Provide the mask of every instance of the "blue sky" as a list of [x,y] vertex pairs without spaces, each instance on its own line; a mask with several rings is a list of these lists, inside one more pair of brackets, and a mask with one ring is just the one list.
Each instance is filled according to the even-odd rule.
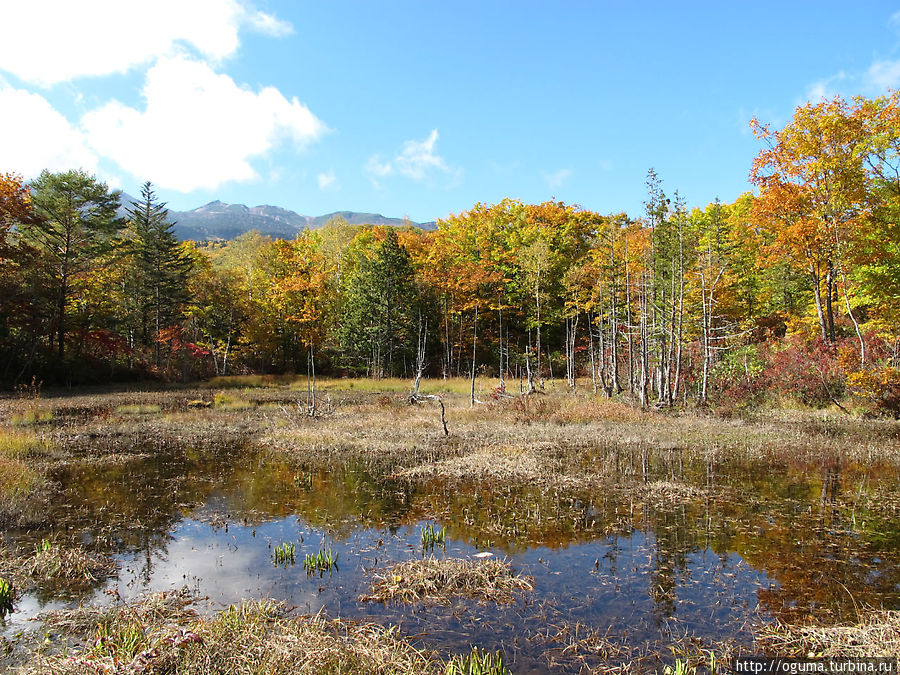
[[81,166],[133,195],[149,179],[172,208],[185,210],[215,199],[235,203],[279,205],[312,216],[339,210],[372,211],[424,222],[509,196],[531,203],[556,198],[601,212],[642,213],[647,169],[655,167],[670,194],[677,189],[691,205],[703,205],[717,197],[729,202],[749,188],[746,175],[759,146],[747,127],[752,116],[781,127],[799,104],[838,94],[876,96],[900,85],[900,13],[895,2],[695,3],[336,1],[159,0],[151,4],[113,0],[0,2],[0,170],[35,176],[44,166],[56,170]]

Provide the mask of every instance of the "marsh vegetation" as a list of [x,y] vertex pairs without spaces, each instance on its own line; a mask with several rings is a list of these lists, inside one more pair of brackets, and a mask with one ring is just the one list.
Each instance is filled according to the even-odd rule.
[[890,420],[851,418],[839,411],[787,409],[734,418],[648,411],[549,384],[545,393],[490,400],[488,380],[476,382],[486,404],[470,406],[469,380],[422,381],[420,391],[442,396],[450,433],[446,435],[436,406],[408,403],[408,381],[320,380],[319,397],[330,404],[312,416],[304,405],[305,381],[229,378],[201,386],[150,391],[45,392],[39,401],[50,421],[25,427],[10,425],[19,398],[0,399],[0,464],[14,480],[2,481],[0,569],[11,611],[2,620],[2,662],[29,673],[86,672],[103,664],[134,664],[152,672],[216,672],[211,664],[231,663],[235,672],[254,672],[266,651],[278,655],[268,673],[319,649],[326,661],[308,661],[341,672],[442,672],[480,658],[514,672],[602,672],[615,668],[651,671],[679,662],[700,666],[712,648],[721,660],[737,652],[850,653],[864,638],[874,651],[896,653],[900,587],[900,425]]

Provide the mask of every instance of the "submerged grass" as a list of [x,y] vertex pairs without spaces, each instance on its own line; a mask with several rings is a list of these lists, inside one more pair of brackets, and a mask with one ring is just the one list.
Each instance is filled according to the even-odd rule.
[[83,647],[72,647],[54,655],[35,654],[21,671],[30,675],[56,674],[75,675],[99,672],[175,672],[185,675],[217,674],[242,675],[300,675],[325,673],[414,675],[440,674],[443,665],[435,656],[417,649],[395,629],[371,624],[357,625],[316,616],[294,616],[280,603],[269,600],[245,601],[209,617],[202,617],[189,607],[189,598],[183,593],[158,593],[132,603],[103,608],[83,608],[50,614],[45,619],[45,626],[77,636],[88,643]]
[[407,603],[422,601],[445,603],[459,596],[499,602],[511,602],[517,591],[533,591],[532,579],[513,573],[509,562],[493,559],[474,561],[456,558],[440,559],[429,557],[419,560],[411,560],[395,564],[387,568],[383,573],[375,575],[370,594],[363,596],[360,600],[383,602],[394,600]]
[[857,623],[833,625],[791,625],[780,622],[760,628],[756,637],[758,646],[784,656],[807,656],[811,654],[824,657],[871,657],[875,656],[900,657],[900,611],[880,611],[864,612]]

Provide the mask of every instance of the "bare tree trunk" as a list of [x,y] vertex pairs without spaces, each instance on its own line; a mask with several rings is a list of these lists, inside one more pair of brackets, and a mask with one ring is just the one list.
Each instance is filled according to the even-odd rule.
[[425,365],[426,346],[428,325],[426,320],[423,325],[421,311],[419,313],[419,329],[417,349],[416,372],[414,386],[412,394],[413,397],[418,397],[419,388]]
[[864,366],[866,362],[866,350],[865,341],[859,325],[854,315],[850,304],[848,292],[846,275],[842,272],[842,279],[845,301],[848,314],[854,326],[857,337],[860,344],[860,362],[861,366]]
[[677,398],[680,385],[682,358],[682,352],[684,308],[684,291],[685,287],[684,274],[683,228],[681,222],[679,225],[679,287],[678,312],[677,345],[674,380],[670,403],[674,403]]
[[536,310],[537,317],[536,334],[536,373],[538,381],[542,389],[544,388],[544,382],[541,370],[542,347],[541,342],[541,324],[540,303],[540,299],[538,282],[535,280],[535,288]]
[[594,346],[593,328],[594,324],[592,315],[589,311],[588,316],[588,328],[589,350],[591,365],[591,377],[593,394],[596,395],[598,390],[597,383],[597,379],[596,364]]
[[504,353],[503,330],[502,299],[498,304],[499,322],[499,389],[501,394],[505,393],[506,387],[504,373]]
[[820,276],[812,259],[811,251],[807,248],[806,253],[808,264],[808,269],[812,283],[817,314],[821,333],[823,340],[828,341],[828,332],[823,307],[821,293],[821,281]]
[[711,358],[710,333],[711,293],[710,296],[710,308],[708,312],[707,307],[707,294],[706,279],[703,270],[700,271],[701,287],[702,325],[701,337],[703,353],[703,359],[702,372],[698,402],[701,405],[705,405],[707,401],[708,391],[708,384]]
[[447,299],[445,295],[444,300],[444,316],[445,338],[445,343],[444,348],[445,356],[442,370],[443,374],[443,379],[447,380],[452,370],[452,345],[450,341],[449,316],[449,309]]
[[630,270],[628,262],[628,241],[626,236],[625,247],[625,262],[626,284],[626,319],[628,335],[628,365],[629,371],[628,386],[629,394],[633,396],[634,390],[634,344],[632,331],[633,327],[630,275]]
[[641,287],[641,296],[640,339],[641,361],[639,396],[642,408],[646,408],[648,404],[649,393],[648,389],[650,381],[650,371],[648,338],[647,309],[646,275]]
[[528,387],[528,393],[533,393],[535,390],[535,381],[534,374],[532,369],[530,356],[532,347],[531,344],[531,331],[529,328],[527,336],[528,343],[525,352]]
[[477,335],[478,306],[476,303],[473,327],[473,345],[472,354],[471,377],[471,392],[470,403],[471,407],[474,407],[476,401],[475,396],[476,355]]
[[576,377],[575,350],[577,327],[580,317],[577,313],[569,322],[570,327],[568,332],[566,349],[567,355],[567,368],[568,384],[572,391],[576,391],[577,385]]

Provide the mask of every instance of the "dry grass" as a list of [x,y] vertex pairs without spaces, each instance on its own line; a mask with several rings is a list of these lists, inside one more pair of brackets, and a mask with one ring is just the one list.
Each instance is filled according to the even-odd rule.
[[635,491],[644,502],[656,504],[678,503],[700,498],[706,494],[705,490],[692,485],[677,481],[667,480],[659,480],[638,486]]
[[403,469],[394,476],[400,479],[415,480],[439,477],[446,480],[465,480],[474,479],[524,482],[528,483],[542,481],[546,476],[546,466],[535,452],[511,446],[486,447],[473,453]]
[[49,491],[49,483],[41,472],[21,460],[0,455],[0,526],[30,526],[42,523],[45,517],[46,498]]
[[43,582],[63,582],[73,584],[84,584],[96,582],[115,572],[115,565],[112,560],[106,557],[91,553],[78,546],[67,547],[44,540],[22,564],[22,572],[33,579]]
[[827,626],[777,624],[760,628],[756,637],[758,645],[765,651],[787,656],[806,656],[810,654],[827,657],[871,657],[875,656],[900,657],[900,611],[872,611],[863,615],[858,623]]
[[8,458],[22,459],[31,458],[42,458],[53,453],[52,443],[30,431],[14,429],[5,429],[0,426],[0,456]]
[[406,675],[440,673],[441,665],[432,655],[416,649],[393,628],[385,628],[374,624],[356,625],[315,616],[296,617],[290,614],[283,604],[269,600],[247,601],[207,618],[201,617],[188,606],[190,600],[182,593],[162,593],[146,597],[137,602],[104,608],[84,608],[51,614],[45,620],[45,626],[87,640],[86,647],[70,649],[55,655],[35,654],[20,672],[30,675],[77,675],[101,672],[175,672],[185,675],[229,674],[234,675],[297,675],[325,673]]
[[150,415],[160,413],[162,409],[160,405],[156,404],[124,404],[116,407],[115,412],[121,415]]
[[456,558],[442,559],[429,557],[419,560],[411,560],[395,564],[387,568],[383,573],[375,575],[370,594],[363,596],[360,600],[384,602],[394,600],[408,603],[421,601],[441,603],[448,603],[452,598],[461,596],[496,602],[511,602],[516,591],[533,591],[532,579],[513,573],[509,562],[495,559],[489,559],[474,561]]
[[115,572],[115,565],[111,558],[89,552],[78,546],[67,547],[57,543],[45,540],[30,552],[0,546],[0,577],[8,578],[19,591],[40,586],[52,585],[58,587],[86,585],[102,580]]

